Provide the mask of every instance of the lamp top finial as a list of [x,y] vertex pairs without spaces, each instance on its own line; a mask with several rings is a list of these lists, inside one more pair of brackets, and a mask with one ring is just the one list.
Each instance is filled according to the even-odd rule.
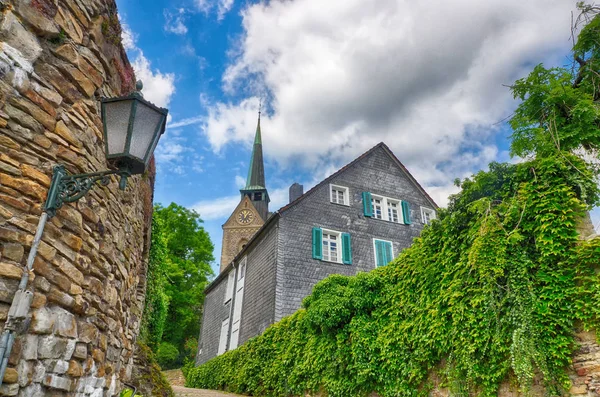
[[140,92],[143,88],[143,84],[141,80],[137,80],[136,85],[135,87],[136,91]]

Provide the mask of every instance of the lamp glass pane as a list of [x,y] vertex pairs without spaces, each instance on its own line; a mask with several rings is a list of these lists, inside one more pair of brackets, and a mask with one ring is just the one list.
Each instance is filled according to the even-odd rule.
[[124,152],[132,104],[133,100],[124,100],[104,103],[105,117],[105,125],[108,153],[108,155],[123,153]]
[[144,161],[146,160],[144,157],[154,140],[154,134],[156,133],[158,124],[163,120],[163,114],[138,101],[135,117],[129,153],[134,156]]
[[159,135],[158,133],[156,137],[154,137],[152,145],[150,149],[146,154],[147,158],[144,159],[145,163],[149,162],[148,161],[152,156],[153,152],[154,152],[159,140],[161,135],[159,129]]

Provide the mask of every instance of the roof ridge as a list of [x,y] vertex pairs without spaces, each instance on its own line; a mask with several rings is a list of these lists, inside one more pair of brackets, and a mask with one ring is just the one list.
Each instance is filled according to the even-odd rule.
[[388,148],[383,141],[382,141],[377,144],[350,162],[345,165],[329,176],[327,177],[290,203],[282,207],[277,212],[282,213],[290,208],[295,205],[306,197],[311,194],[320,186],[333,178],[367,156],[376,149],[380,147]]

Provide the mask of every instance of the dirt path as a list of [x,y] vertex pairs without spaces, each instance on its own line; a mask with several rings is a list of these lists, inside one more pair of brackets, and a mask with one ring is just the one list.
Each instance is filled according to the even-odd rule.
[[221,392],[212,390],[208,390],[188,388],[184,387],[184,383],[185,381],[183,375],[179,369],[164,371],[165,376],[171,385],[175,394],[175,396],[180,397],[244,397],[234,394]]

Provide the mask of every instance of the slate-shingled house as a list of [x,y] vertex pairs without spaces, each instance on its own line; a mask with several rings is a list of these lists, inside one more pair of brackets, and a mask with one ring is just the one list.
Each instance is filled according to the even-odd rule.
[[[264,223],[229,264],[223,267],[218,277],[207,287],[197,361],[200,364],[241,344],[264,331],[269,325],[296,311],[317,282],[332,274],[353,275],[360,271],[368,271],[388,263],[417,237],[425,224],[435,217],[436,204],[384,143],[380,143],[302,195],[300,186],[296,184],[290,188],[290,203],[269,216]],[[249,203],[247,191],[242,191],[242,202]],[[244,218],[236,215],[238,207],[229,221]]]

